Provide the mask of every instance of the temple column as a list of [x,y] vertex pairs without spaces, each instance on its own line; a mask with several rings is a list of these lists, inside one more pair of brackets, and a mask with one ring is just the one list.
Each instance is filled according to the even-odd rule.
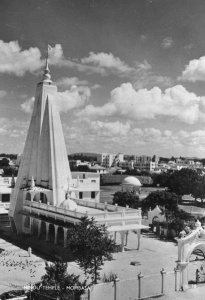
[[188,290],[188,266],[189,262],[178,262],[177,269],[181,270],[180,271],[180,285],[182,290],[185,291],[187,288]]
[[30,217],[30,232],[32,235],[33,231],[33,219],[34,218]]
[[49,227],[50,223],[46,222],[45,221],[46,227],[46,239],[45,239],[47,243],[49,240]]
[[41,222],[43,221],[39,220],[38,221],[38,235],[37,235],[39,239],[41,232]]
[[128,241],[128,237],[129,231],[126,231],[126,239],[125,244],[127,247]]
[[116,243],[117,234],[116,230],[114,233],[114,240]]
[[58,234],[58,228],[59,226],[58,225],[54,225],[55,231],[55,235],[54,244],[57,244]]
[[64,248],[68,247],[67,246],[67,238],[68,228],[63,227],[64,233]]
[[121,252],[124,252],[125,240],[125,231],[121,231],[120,233],[121,237]]
[[138,245],[137,250],[141,249],[140,248],[140,239],[141,233],[141,229],[138,229],[137,231],[137,235]]

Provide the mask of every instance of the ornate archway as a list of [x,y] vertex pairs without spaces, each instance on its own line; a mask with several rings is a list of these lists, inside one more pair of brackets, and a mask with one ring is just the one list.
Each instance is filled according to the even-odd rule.
[[190,259],[191,255],[197,251],[204,255],[205,258],[205,230],[200,226],[184,237],[178,240],[178,255],[177,268],[180,272],[179,280],[179,284],[182,290],[184,290],[188,288],[189,278],[189,271]]
[[34,201],[38,202],[41,201],[43,203],[47,204],[48,200],[47,199],[47,195],[45,193],[41,192],[37,192],[34,197],[33,200]]

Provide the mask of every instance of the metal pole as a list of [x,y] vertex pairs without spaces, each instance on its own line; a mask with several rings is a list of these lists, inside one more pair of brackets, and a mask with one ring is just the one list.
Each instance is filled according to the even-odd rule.
[[139,286],[138,295],[139,300],[141,297],[141,279],[144,277],[141,273],[141,271],[138,275],[138,283],[139,285],[138,288]]
[[178,280],[179,276],[178,275],[180,271],[180,270],[176,268],[174,269],[175,275],[175,291],[178,291],[179,290],[178,285],[179,287],[178,283]]
[[164,294],[164,276],[166,273],[166,272],[163,267],[162,270],[160,272],[162,277],[161,290],[161,294]]
[[91,292],[89,286],[88,289],[88,300],[91,300]]
[[117,282],[119,282],[119,278],[115,278],[114,281],[114,300],[117,300]]

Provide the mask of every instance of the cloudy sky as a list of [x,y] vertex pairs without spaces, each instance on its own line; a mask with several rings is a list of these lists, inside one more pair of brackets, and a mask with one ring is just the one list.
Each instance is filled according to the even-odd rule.
[[33,106],[36,84],[40,80],[48,43],[53,47],[50,53],[50,68],[53,80],[58,87],[59,94],[58,103],[64,130],[68,153],[79,152],[120,152],[128,154],[141,154],[167,156],[192,156],[205,157],[205,0],[60,0],[0,0],[0,152],[15,153],[22,152]]

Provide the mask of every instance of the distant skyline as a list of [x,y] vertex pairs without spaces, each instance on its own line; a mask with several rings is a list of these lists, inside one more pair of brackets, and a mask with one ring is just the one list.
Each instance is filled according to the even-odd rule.
[[59,96],[56,100],[60,110],[68,154],[76,152],[109,152],[141,155],[174,156],[205,157],[205,0],[197,0],[76,0],[0,0],[0,153],[22,153],[31,116],[36,85],[40,81],[45,59],[47,44],[51,45],[49,64],[53,81],[58,86]]

